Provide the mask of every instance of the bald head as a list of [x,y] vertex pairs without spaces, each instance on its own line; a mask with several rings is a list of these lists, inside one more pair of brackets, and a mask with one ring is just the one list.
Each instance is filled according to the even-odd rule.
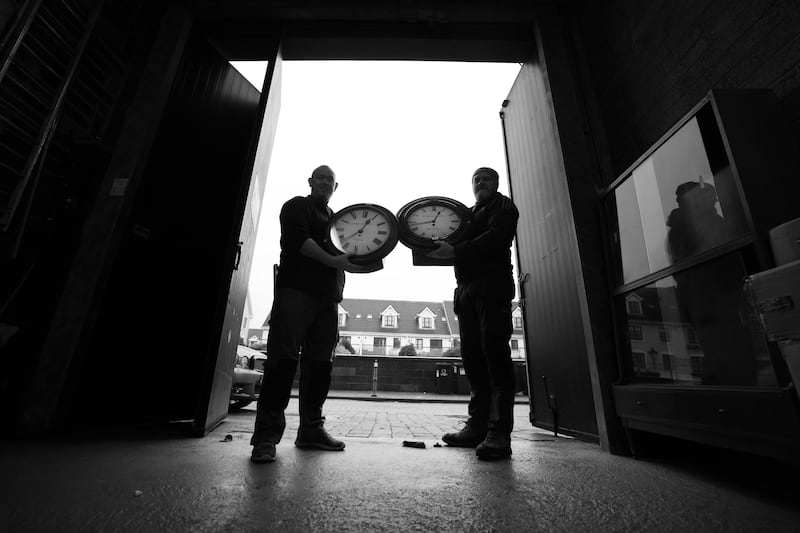
[[327,203],[338,185],[334,171],[328,165],[322,165],[314,169],[308,181],[311,191],[310,195],[314,198]]

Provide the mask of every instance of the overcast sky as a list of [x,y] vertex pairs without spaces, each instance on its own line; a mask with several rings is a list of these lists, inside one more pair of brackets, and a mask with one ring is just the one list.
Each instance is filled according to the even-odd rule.
[[[272,306],[272,265],[279,262],[279,213],[281,205],[292,196],[309,194],[307,179],[314,168],[325,163],[336,172],[339,187],[328,205],[335,211],[354,203],[376,203],[395,213],[408,202],[423,196],[447,196],[470,206],[474,204],[471,188],[471,171],[482,166],[494,167],[501,175],[500,191],[508,195],[507,176],[499,111],[521,66],[515,64],[412,62],[309,62],[287,61],[283,63],[281,111],[267,181],[248,293],[254,312],[252,327],[260,327]],[[384,261],[384,269],[371,274],[347,274],[344,297],[434,301],[451,300],[455,283],[452,267],[412,266],[410,250],[400,243]],[[234,62],[234,66],[259,89],[262,85],[266,64]]]

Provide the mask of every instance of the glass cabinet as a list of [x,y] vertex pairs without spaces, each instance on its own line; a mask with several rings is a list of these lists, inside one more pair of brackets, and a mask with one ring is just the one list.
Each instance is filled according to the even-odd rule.
[[800,215],[800,203],[783,199],[796,186],[797,167],[771,96],[767,91],[712,91],[687,116],[603,192],[602,205],[609,226],[611,269],[621,380],[615,388],[616,410],[626,428],[667,434],[734,447],[759,453],[785,455],[800,447],[800,430],[796,397],[791,393],[788,375],[776,347],[766,341],[756,309],[744,290],[745,277],[773,266],[766,234],[771,227]]

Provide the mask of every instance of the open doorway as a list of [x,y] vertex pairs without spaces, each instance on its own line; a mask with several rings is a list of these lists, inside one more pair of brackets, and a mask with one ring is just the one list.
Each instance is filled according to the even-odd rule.
[[[281,108],[260,217],[249,286],[248,299],[240,337],[250,346],[265,348],[273,288],[273,266],[280,260],[278,212],[288,198],[309,193],[306,179],[314,167],[325,163],[335,169],[340,186],[329,204],[334,211],[356,203],[377,203],[395,214],[404,204],[419,197],[436,195],[453,198],[470,207],[474,202],[469,178],[476,167],[487,166],[497,169],[501,176],[500,192],[510,195],[499,111],[521,67],[516,63],[390,61],[283,61],[281,72]],[[348,274],[343,303],[358,299],[358,306],[342,308],[345,344],[339,347],[344,355],[389,356],[412,353],[433,357],[457,354],[457,324],[448,337],[443,327],[430,335],[382,334],[377,331],[381,312],[388,310],[388,321],[394,311],[407,320],[410,308],[398,309],[408,301],[416,302],[415,315],[430,306],[434,324],[456,319],[445,303],[452,300],[455,283],[452,267],[412,266],[411,252],[401,244],[384,260],[384,269],[370,274]],[[267,63],[254,61],[230,63],[256,87],[262,86]],[[520,380],[526,382],[524,336],[520,318],[511,352],[521,367]],[[406,383],[407,388],[424,392],[425,383]],[[358,319],[364,325],[351,328],[349,324]]]

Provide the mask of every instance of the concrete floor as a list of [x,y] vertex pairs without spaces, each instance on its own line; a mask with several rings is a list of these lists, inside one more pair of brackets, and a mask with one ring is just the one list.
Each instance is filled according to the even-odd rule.
[[[459,428],[467,407],[463,404],[442,404],[329,400],[326,409],[330,431],[346,440],[345,452],[303,451],[292,446],[298,413],[294,399],[288,408],[289,426],[275,463],[259,465],[249,462],[253,409],[232,415],[204,438],[182,438],[161,434],[132,436],[86,435],[40,441],[5,442],[0,447],[0,470],[4,482],[0,494],[0,531],[17,532],[128,531],[135,532],[300,531],[569,531],[800,531],[798,498],[796,470],[735,463],[715,465],[700,461],[649,461],[609,455],[594,444],[552,435],[527,424],[527,406],[518,405],[512,460],[497,462],[477,461],[473,450],[435,447],[439,431]],[[426,449],[403,448],[401,441],[409,436],[426,442]]]

